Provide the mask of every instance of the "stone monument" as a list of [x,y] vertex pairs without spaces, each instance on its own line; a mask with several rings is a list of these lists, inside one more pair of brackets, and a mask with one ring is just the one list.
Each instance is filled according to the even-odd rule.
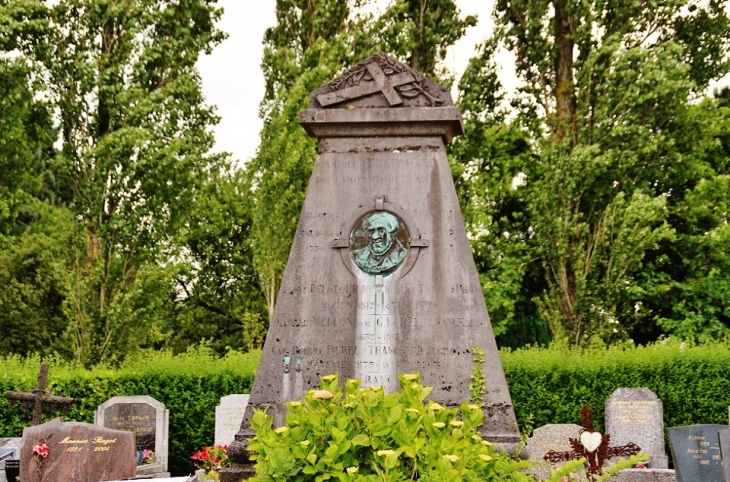
[[214,445],[229,445],[233,440],[240,427],[246,407],[248,403],[249,394],[232,394],[220,398],[220,405],[216,406],[215,413],[215,430]]
[[647,465],[651,468],[668,469],[668,458],[665,452],[663,418],[663,409],[662,404],[658,397],[649,388],[619,388],[611,394],[605,405],[605,431],[610,434],[612,443],[622,445],[632,442],[641,447],[641,453],[648,453],[651,457]]
[[470,398],[470,377],[474,371],[473,346],[478,346],[487,354],[481,368],[486,377],[482,436],[508,450],[514,450],[520,439],[515,416],[464,225],[444,146],[455,136],[463,133],[462,119],[447,90],[408,67],[379,52],[310,94],[310,109],[300,112],[300,122],[308,134],[319,139],[318,154],[246,413],[228,455],[237,463],[246,463],[252,408],[267,408],[277,427],[285,422],[286,401],[299,399],[305,391],[318,385],[318,376],[338,372],[342,378],[361,378],[363,386],[382,385],[388,392],[398,389],[397,373],[420,372],[422,383],[435,387],[430,398],[451,408]]
[[[149,396],[116,396],[101,404],[95,414],[95,423],[111,429],[127,431],[134,433],[137,456],[137,475],[147,475],[170,476],[167,471],[168,461],[169,411],[164,404]],[[152,463],[143,462],[145,450],[152,451]]]
[[668,429],[673,460],[678,482],[723,481],[723,468],[719,434],[722,430],[727,429],[727,425],[706,424],[690,426],[674,427]]
[[[109,429],[97,425],[78,422],[64,422],[58,418],[43,424],[24,428],[20,454],[20,479],[24,482],[58,481],[71,482],[91,482],[104,481],[134,477],[136,468],[136,459],[133,433]],[[38,452],[33,451],[39,446]]]

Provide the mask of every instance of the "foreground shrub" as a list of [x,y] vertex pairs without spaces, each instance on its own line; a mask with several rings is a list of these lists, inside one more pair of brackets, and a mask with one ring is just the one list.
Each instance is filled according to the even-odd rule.
[[360,380],[347,380],[343,394],[338,375],[321,376],[321,389],[308,391],[302,401],[289,402],[286,426],[272,428],[273,422],[263,411],[255,411],[251,425],[256,434],[249,448],[256,463],[257,481],[317,481],[329,479],[343,481],[394,481],[419,480],[424,482],[475,481],[528,481],[533,479],[519,470],[531,466],[527,462],[513,460],[505,453],[496,453],[493,445],[479,436],[476,429],[482,424],[483,413],[479,406],[463,403],[460,410],[446,408],[432,401],[424,402],[433,388],[421,386],[417,374],[399,376],[401,393],[384,394],[382,387],[360,388]]

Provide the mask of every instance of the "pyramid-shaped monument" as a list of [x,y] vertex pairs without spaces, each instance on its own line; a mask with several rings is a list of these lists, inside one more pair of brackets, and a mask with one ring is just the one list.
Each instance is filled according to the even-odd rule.
[[434,387],[431,399],[454,408],[470,398],[470,378],[474,370],[473,346],[484,349],[486,359],[481,367],[486,379],[484,402],[485,423],[481,430],[485,438],[511,451],[519,441],[519,431],[451,175],[444,146],[455,136],[463,133],[462,118],[446,89],[381,53],[372,56],[311,94],[310,108],[300,113],[300,122],[309,134],[320,140],[317,157],[243,424],[228,453],[237,463],[245,462],[245,439],[254,436],[249,426],[252,408],[267,408],[277,427],[285,422],[286,402],[301,398],[306,390],[318,386],[320,376],[338,372],[342,378],[361,378],[363,386],[382,385],[389,391],[398,389],[397,373],[420,372],[422,384]]

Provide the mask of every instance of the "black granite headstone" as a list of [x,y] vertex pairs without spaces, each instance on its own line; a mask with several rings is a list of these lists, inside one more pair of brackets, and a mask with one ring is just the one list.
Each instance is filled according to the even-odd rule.
[[708,424],[668,428],[672,454],[678,482],[723,481],[723,474],[722,459],[718,434],[722,429],[728,429],[727,425]]
[[730,428],[727,428],[720,431],[719,434],[720,447],[722,456],[722,462],[723,470],[724,482],[730,482]]

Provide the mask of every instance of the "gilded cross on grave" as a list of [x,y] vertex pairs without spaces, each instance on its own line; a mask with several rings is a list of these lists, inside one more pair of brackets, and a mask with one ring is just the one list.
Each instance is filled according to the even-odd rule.
[[21,406],[25,411],[32,403],[33,411],[32,425],[40,425],[44,406],[53,405],[61,405],[66,411],[75,400],[73,398],[51,395],[46,389],[48,374],[48,364],[42,364],[38,377],[38,386],[30,392],[6,391],[5,397],[8,401],[8,405],[10,406],[17,401],[21,401]]
[[585,466],[589,480],[595,480],[595,475],[602,475],[602,468],[605,461],[614,457],[631,456],[638,454],[641,449],[638,445],[630,442],[624,446],[610,447],[610,434],[603,435],[594,429],[593,424],[594,411],[585,404],[580,411],[580,415],[583,425],[578,439],[570,438],[569,442],[573,450],[566,452],[549,451],[542,459],[551,463],[556,463],[586,458]]

